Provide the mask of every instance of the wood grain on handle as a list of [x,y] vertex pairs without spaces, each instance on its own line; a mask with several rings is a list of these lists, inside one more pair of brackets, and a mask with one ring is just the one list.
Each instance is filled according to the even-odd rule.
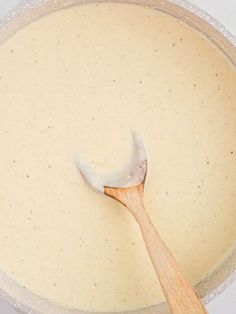
[[200,298],[190,284],[185,278],[179,267],[177,262],[170,250],[162,239],[151,221],[143,204],[143,184],[129,188],[113,188],[105,187],[105,194],[119,201],[128,208],[138,223],[140,227],[146,246],[148,252],[160,283],[170,308],[173,314],[204,314],[208,313],[203,304]]

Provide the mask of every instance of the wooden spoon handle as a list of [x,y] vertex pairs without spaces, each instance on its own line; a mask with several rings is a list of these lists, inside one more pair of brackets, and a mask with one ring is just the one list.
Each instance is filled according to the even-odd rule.
[[196,292],[185,278],[178,265],[178,264],[173,255],[157,231],[150,219],[143,205],[139,205],[143,207],[141,210],[135,211],[136,215],[133,213],[141,229],[144,240],[153,265],[171,310],[173,314],[203,314],[208,313]]
[[143,194],[144,186],[142,184],[137,186],[128,188],[117,188],[105,187],[105,194],[117,200],[127,207],[139,224],[146,246],[148,252],[160,283],[168,303],[173,314],[206,314],[207,312],[201,300],[189,282],[185,278],[179,267],[177,262],[169,249],[158,233],[150,219],[148,214],[143,204]]

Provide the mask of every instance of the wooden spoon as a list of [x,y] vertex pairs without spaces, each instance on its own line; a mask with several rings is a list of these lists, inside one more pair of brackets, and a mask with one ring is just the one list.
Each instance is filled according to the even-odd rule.
[[202,314],[207,312],[200,298],[189,282],[184,276],[176,260],[168,247],[160,236],[150,218],[144,205],[144,188],[147,171],[147,157],[145,148],[141,140],[134,133],[133,140],[134,147],[132,159],[128,166],[121,172],[111,176],[104,178],[96,174],[93,170],[80,160],[77,160],[78,169],[84,178],[95,191],[102,193],[122,203],[130,212],[136,220],[140,227],[146,247],[158,278],[170,308],[173,314]]

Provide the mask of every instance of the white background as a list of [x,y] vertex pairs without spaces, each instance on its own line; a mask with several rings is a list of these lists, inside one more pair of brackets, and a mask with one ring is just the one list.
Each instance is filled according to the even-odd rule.
[[[223,24],[236,36],[236,0],[190,0],[190,1],[206,11],[218,20]],[[223,293],[215,300],[208,306],[209,314],[236,314],[236,281],[234,284]],[[19,2],[19,0],[0,0],[0,18],[3,16]],[[16,312],[12,309],[4,302],[0,300],[0,314],[16,314]],[[46,312],[42,314],[47,314]]]

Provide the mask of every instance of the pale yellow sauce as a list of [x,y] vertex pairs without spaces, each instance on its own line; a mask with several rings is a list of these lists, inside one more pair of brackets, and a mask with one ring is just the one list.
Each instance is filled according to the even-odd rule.
[[214,46],[194,30],[174,18],[153,10],[136,6],[120,4],[90,4],[61,11],[41,19],[17,33],[0,48],[0,175],[0,267],[21,284],[35,293],[65,306],[90,310],[129,310],[155,304],[164,299],[143,243],[139,228],[125,208],[102,195],[97,195],[84,183],[75,166],[75,159],[77,155],[100,169],[117,169],[126,163],[131,153],[130,130],[136,130],[144,140],[150,156],[149,169],[145,194],[145,200],[148,210],[158,229],[176,256],[186,275],[195,283],[211,271],[233,245],[236,238],[236,74],[234,69]]

